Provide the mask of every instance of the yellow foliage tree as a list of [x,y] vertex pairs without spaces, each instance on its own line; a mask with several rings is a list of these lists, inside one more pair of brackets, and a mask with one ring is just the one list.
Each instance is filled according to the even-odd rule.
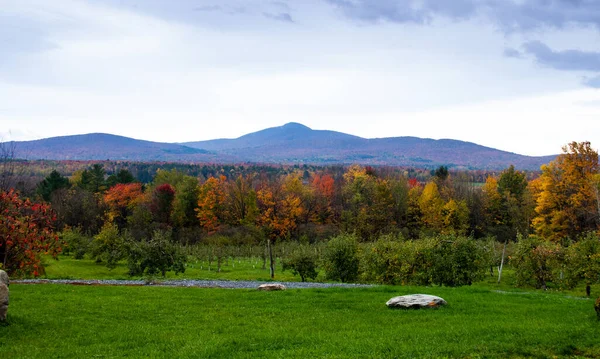
[[537,184],[539,191],[536,195],[535,217],[533,221],[533,226],[539,235],[552,241],[559,241],[564,238],[570,238],[574,240],[585,232],[595,231],[599,230],[598,192],[597,177],[599,169],[597,151],[593,150],[589,142],[573,142],[563,148],[563,154],[559,155],[556,160],[542,167],[542,173]]
[[419,199],[419,204],[422,222],[427,228],[436,232],[441,232],[444,226],[442,210],[445,204],[440,195],[437,184],[434,182],[429,182],[424,188]]

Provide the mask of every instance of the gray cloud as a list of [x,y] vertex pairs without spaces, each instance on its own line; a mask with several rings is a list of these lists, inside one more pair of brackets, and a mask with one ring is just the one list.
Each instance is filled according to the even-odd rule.
[[[589,78],[585,78],[583,82],[585,85],[593,88],[597,88],[600,89],[600,75],[595,77]],[[595,104],[600,106],[600,102],[599,102]]]
[[533,55],[538,63],[545,66],[560,70],[583,71],[587,71],[600,72],[600,52],[589,52],[577,50],[554,51],[542,42],[535,41],[524,44],[524,48],[527,53]]
[[523,56],[523,55],[520,51],[513,48],[506,48],[503,53],[504,56],[510,58],[522,58]]
[[422,9],[412,6],[412,2],[408,1],[387,0],[371,1],[366,1],[360,0],[356,1],[344,0],[325,0],[339,9],[347,17],[361,21],[368,22],[380,22],[384,21],[388,22],[407,23],[423,23],[428,21],[432,12],[427,9]]
[[532,30],[542,27],[561,28],[570,24],[600,27],[600,1],[596,0],[525,0],[521,1],[509,0],[383,0],[376,1],[368,0],[324,0],[342,12],[346,16],[356,20],[368,22],[426,23],[435,17],[442,17],[457,20],[465,20],[479,15],[484,16],[493,22],[502,30],[507,32]]
[[[527,33],[547,29],[561,29],[571,26],[583,28],[592,27],[600,31],[600,0],[381,0],[377,1],[367,0],[323,0],[333,6],[345,16],[356,21],[371,23],[385,22],[427,24],[437,17],[456,21],[461,21],[475,18],[489,22],[505,33]],[[532,55],[539,64],[554,69],[566,71],[586,71],[598,74],[600,70],[600,52],[588,52],[577,50],[554,51],[542,42],[534,41],[523,44],[524,52],[511,48],[504,49],[503,56],[510,58],[524,58],[526,54]],[[585,86],[600,87],[600,76],[584,79]]]
[[218,5],[207,5],[203,6],[199,6],[195,8],[194,7],[194,11],[206,12],[221,11],[222,9],[222,7]]
[[[256,19],[267,19],[286,22],[294,22],[289,5],[283,1],[264,2],[259,0],[230,0],[226,1],[212,0],[179,0],[175,1],[169,0],[99,0],[105,3],[134,12],[141,13],[165,20],[188,23],[196,25],[205,25],[223,28],[229,28],[246,27]],[[235,20],[227,19],[233,16],[237,16]]]
[[293,19],[289,13],[284,13],[274,14],[266,12],[263,12],[263,16],[269,19],[285,22],[294,23]]
[[272,1],[271,4],[280,9],[284,11],[289,11],[291,10],[290,6],[286,3],[282,1]]

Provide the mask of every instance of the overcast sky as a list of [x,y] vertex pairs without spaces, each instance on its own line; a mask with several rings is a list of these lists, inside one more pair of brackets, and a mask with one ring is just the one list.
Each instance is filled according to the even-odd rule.
[[315,129],[335,130],[369,138],[404,136],[459,139],[526,155],[547,155],[561,152],[561,147],[571,141],[591,141],[594,148],[600,147],[600,0],[125,0],[0,0],[0,137],[4,140],[27,140],[63,135],[102,132],[155,141],[177,142],[236,137],[253,131],[297,121]]

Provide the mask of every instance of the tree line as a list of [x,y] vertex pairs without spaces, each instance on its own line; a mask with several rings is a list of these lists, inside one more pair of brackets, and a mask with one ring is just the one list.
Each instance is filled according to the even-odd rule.
[[[598,155],[589,142],[573,143],[566,146],[556,160],[542,167],[539,176],[517,170],[512,166],[495,175],[488,175],[483,184],[475,182],[467,173],[454,172],[443,166],[431,171],[397,170],[384,167],[357,166],[324,168],[292,165],[284,170],[262,171],[232,166],[229,170],[209,171],[210,167],[203,167],[205,172],[192,174],[178,168],[158,168],[150,181],[144,184],[127,168],[111,168],[110,176],[102,164],[95,163],[68,176],[54,170],[38,183],[31,200],[45,204],[55,220],[53,228],[58,232],[77,230],[89,237],[100,236],[126,236],[136,243],[165,246],[169,243],[184,245],[224,242],[234,245],[263,243],[272,257],[272,247],[282,242],[295,241],[315,243],[347,233],[352,234],[358,243],[374,243],[387,234],[408,241],[416,241],[439,236],[467,237],[473,240],[493,238],[500,243],[514,242],[521,238],[539,237],[539,246],[550,244],[566,248],[597,232],[600,224]],[[10,233],[6,232],[0,240],[0,255],[6,256]],[[99,259],[111,250],[98,245],[95,253]],[[16,192],[5,192],[17,197]]]

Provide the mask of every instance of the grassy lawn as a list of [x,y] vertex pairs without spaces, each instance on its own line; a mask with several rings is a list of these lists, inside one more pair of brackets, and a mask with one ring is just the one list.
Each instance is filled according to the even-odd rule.
[[[230,260],[222,264],[221,271],[217,272],[216,261],[209,266],[208,261],[191,261],[187,263],[185,273],[176,275],[172,272],[168,272],[166,278],[171,279],[196,279],[245,280],[270,280],[269,269],[262,269],[262,261],[255,259]],[[98,264],[89,259],[77,260],[69,256],[60,256],[57,261],[49,257],[44,258],[46,274],[43,278],[54,279],[139,279],[139,277],[129,277],[126,263],[122,262],[115,268],[110,270],[102,264]],[[277,262],[276,281],[300,281],[300,276],[295,276],[289,271],[282,272],[281,262]],[[325,277],[322,272],[316,281],[324,281]]]
[[[76,286],[62,285],[15,285],[11,286],[11,299],[8,324],[0,326],[0,358],[108,358],[112,357],[217,358],[323,358],[466,357],[600,357],[600,324],[593,309],[593,301],[558,293],[526,292],[522,291],[498,292],[482,286],[451,288],[396,287],[308,289],[266,293],[253,290],[149,287]],[[425,293],[443,296],[450,305],[439,310],[409,311],[387,309],[384,304],[390,297],[410,293]]]

